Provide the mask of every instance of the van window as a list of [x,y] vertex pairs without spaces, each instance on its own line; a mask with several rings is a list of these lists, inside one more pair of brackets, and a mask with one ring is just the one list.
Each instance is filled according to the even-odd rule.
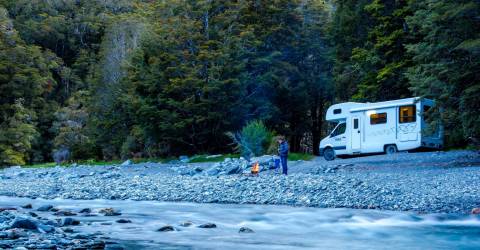
[[342,110],[340,109],[334,109],[333,113],[336,114],[341,114]]
[[378,113],[376,114],[371,114],[370,117],[370,124],[374,125],[379,124],[383,124],[387,123],[387,113]]
[[331,137],[334,137],[345,133],[346,129],[346,123],[342,123],[338,125],[335,130],[331,133]]
[[353,126],[354,129],[358,129],[359,125],[359,120],[360,119],[356,118],[354,120],[354,128]]
[[416,106],[414,105],[410,105],[406,106],[403,106],[399,107],[399,123],[407,123],[416,122]]

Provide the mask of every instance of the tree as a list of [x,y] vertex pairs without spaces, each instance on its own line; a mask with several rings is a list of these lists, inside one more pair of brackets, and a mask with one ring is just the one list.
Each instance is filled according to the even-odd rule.
[[43,122],[43,117],[38,116],[50,111],[51,105],[45,98],[54,87],[55,82],[52,76],[51,72],[58,67],[58,59],[50,53],[41,51],[38,47],[25,44],[14,28],[12,21],[8,17],[8,12],[4,9],[0,7],[0,117],[2,153],[0,161],[4,164],[24,164],[31,159],[34,152],[35,140],[39,134],[37,127],[37,122]]
[[409,28],[415,32],[418,42],[407,45],[408,52],[413,56],[414,65],[408,69],[407,76],[416,95],[435,99],[438,104],[433,115],[433,120],[441,121],[445,127],[449,144],[456,145],[463,144],[468,137],[480,138],[479,112],[480,107],[478,100],[480,93],[480,63],[478,59],[480,50],[480,21],[478,17],[480,13],[480,4],[476,1],[436,1],[426,0],[412,3],[416,10],[413,15],[407,18]]

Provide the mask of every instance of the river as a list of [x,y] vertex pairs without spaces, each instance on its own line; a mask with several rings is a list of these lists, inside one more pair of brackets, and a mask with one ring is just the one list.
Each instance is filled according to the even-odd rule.
[[[414,213],[372,210],[336,209],[280,206],[182,203],[120,200],[68,200],[60,199],[52,200],[0,197],[0,207],[18,206],[30,203],[35,207],[42,205],[49,204],[61,209],[69,209],[76,211],[85,208],[96,209],[110,207],[121,210],[122,215],[118,217],[76,217],[84,223],[74,229],[84,233],[93,233],[99,231],[119,242],[127,249],[305,249],[480,249],[480,217],[471,215],[454,215],[434,214],[418,215]],[[181,227],[176,225],[184,221],[191,221],[196,225],[209,222],[217,224],[217,229],[204,229],[196,227]],[[167,232],[159,232],[155,230],[167,224],[177,227],[181,231]],[[238,233],[240,227],[252,228],[256,233]],[[129,219],[133,223],[125,224],[114,223],[119,218]],[[50,213],[38,213],[42,216],[54,218]],[[114,222],[110,225],[102,225],[101,222]]]

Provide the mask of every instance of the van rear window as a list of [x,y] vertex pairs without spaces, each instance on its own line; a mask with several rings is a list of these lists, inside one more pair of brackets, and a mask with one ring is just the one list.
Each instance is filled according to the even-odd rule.
[[406,106],[403,106],[399,107],[399,123],[407,123],[416,122],[416,106],[414,105],[410,105]]
[[374,125],[379,124],[383,124],[387,123],[387,113],[378,113],[376,114],[371,114],[370,117],[370,124]]

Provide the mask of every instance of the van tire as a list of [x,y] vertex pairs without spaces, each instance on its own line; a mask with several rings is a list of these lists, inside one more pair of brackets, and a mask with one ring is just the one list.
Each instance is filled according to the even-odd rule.
[[327,149],[326,147],[323,153],[323,157],[324,155],[325,160],[330,161],[334,160],[335,158],[335,150],[334,152],[333,148],[329,147]]
[[384,148],[384,150],[385,154],[390,155],[394,154],[398,152],[396,145],[390,144],[392,145],[386,145]]

